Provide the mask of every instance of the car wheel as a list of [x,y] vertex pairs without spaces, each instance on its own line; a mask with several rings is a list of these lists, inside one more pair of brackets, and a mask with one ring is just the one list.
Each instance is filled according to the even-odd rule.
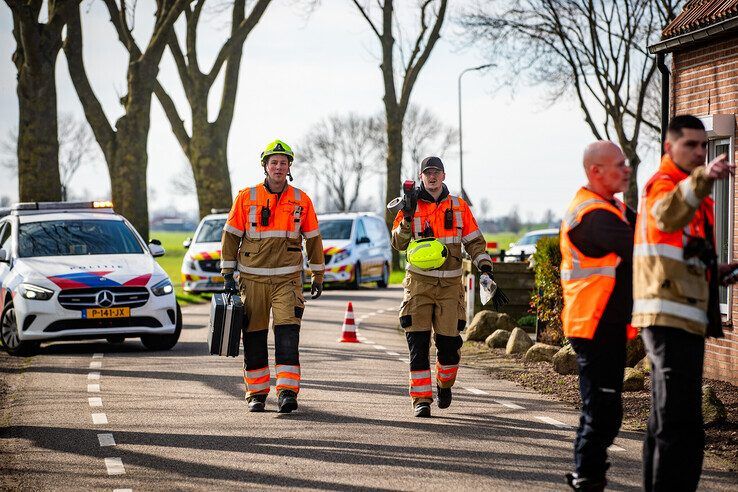
[[381,279],[377,281],[377,286],[380,288],[387,288],[389,283],[389,265],[385,263],[383,266]]
[[348,284],[349,289],[358,289],[361,283],[361,264],[357,262],[354,268],[354,274],[352,280]]
[[175,333],[164,335],[145,335],[141,336],[141,343],[148,349],[154,351],[163,351],[172,349],[177,343],[181,333],[183,323],[182,322],[182,313],[179,304],[177,304],[176,315]]
[[0,336],[3,346],[7,353],[13,356],[25,356],[32,355],[39,347],[40,343],[33,341],[24,341],[20,340],[13,303],[9,301],[3,310],[0,320]]

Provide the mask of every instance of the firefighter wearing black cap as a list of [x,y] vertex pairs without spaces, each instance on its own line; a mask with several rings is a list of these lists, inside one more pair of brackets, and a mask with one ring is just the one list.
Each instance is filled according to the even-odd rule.
[[419,179],[421,184],[416,196],[408,197],[395,219],[392,232],[392,246],[399,251],[407,251],[408,262],[404,282],[404,296],[400,310],[400,323],[406,333],[410,354],[410,392],[416,417],[429,417],[433,397],[429,355],[432,330],[437,352],[435,378],[439,408],[447,408],[453,399],[451,390],[457,375],[462,341],[460,333],[465,327],[465,301],[462,280],[462,244],[482,273],[482,277],[493,286],[491,257],[486,253],[486,243],[467,204],[462,198],[451,195],[444,183],[445,175],[443,163],[439,157],[428,157],[421,162]]

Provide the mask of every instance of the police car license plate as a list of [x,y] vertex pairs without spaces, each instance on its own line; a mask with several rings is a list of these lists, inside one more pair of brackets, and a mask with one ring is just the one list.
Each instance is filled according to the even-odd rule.
[[87,309],[82,311],[82,318],[117,318],[130,317],[130,307],[118,307],[116,308],[93,308]]

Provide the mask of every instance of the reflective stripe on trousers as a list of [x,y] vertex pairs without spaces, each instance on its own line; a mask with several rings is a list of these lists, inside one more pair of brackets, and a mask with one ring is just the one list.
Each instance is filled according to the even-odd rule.
[[247,396],[258,394],[265,394],[269,393],[270,387],[270,371],[268,366],[254,370],[248,370],[244,369],[244,379],[247,389]]
[[247,267],[239,264],[237,269],[241,272],[251,274],[267,276],[285,275],[287,274],[299,272],[303,270],[302,265],[298,265],[285,267],[273,268],[267,268]]
[[437,362],[436,365],[436,379],[441,382],[446,383],[455,381],[457,375],[458,369],[458,364],[454,365],[443,365]]
[[296,365],[276,365],[275,369],[276,371],[276,388],[278,392],[284,390],[290,390],[296,393],[299,392],[300,384],[300,366]]
[[410,371],[410,389],[409,393],[412,398],[432,398],[431,373],[429,368],[428,370]]

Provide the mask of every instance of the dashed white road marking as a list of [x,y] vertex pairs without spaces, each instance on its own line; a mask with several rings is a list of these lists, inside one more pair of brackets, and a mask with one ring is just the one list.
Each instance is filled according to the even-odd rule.
[[396,352],[390,351],[385,352],[389,355],[394,356],[399,356],[400,354]]
[[90,407],[103,407],[102,398],[98,397],[89,397],[88,400]]
[[382,314],[386,312],[384,309],[380,309],[382,310],[379,310],[375,313],[379,314]]
[[524,409],[524,407],[520,405],[504,400],[492,400],[495,402],[505,407],[512,409],[520,410]]
[[561,428],[569,428],[572,426],[569,426],[569,425],[552,418],[545,416],[535,416],[535,418],[545,423]]
[[122,458],[105,458],[105,463],[107,470],[108,475],[120,475],[125,474],[125,469],[122,462]]
[[407,364],[411,363],[410,362],[409,358],[399,358],[398,360]]
[[104,354],[102,353],[94,353],[92,357],[94,359],[99,359],[103,358]]
[[616,452],[625,452],[626,450],[625,448],[612,444],[608,449],[608,450]]
[[129,489],[113,489],[113,492],[133,492],[133,489],[127,488]]
[[99,393],[100,391],[100,385],[98,384],[88,384],[87,387],[87,392],[94,393]]
[[89,365],[89,368],[92,369],[100,369],[102,366],[102,362],[100,361],[91,361]]
[[386,350],[386,347],[381,345],[377,345],[379,344],[375,345],[374,344],[374,348],[378,350]]
[[372,345],[376,344],[376,342],[366,339],[365,338],[365,343]]
[[113,434],[106,433],[104,434],[97,434],[97,435],[99,442],[100,447],[116,446],[116,443],[114,439]]
[[87,378],[89,380],[99,380],[100,378],[100,373],[98,372],[89,372]]
[[489,394],[485,391],[472,387],[464,387],[464,389],[465,389],[471,393],[477,395],[485,395]]
[[92,417],[93,424],[97,424],[99,425],[108,423],[107,417],[105,413],[94,413],[93,412]]

